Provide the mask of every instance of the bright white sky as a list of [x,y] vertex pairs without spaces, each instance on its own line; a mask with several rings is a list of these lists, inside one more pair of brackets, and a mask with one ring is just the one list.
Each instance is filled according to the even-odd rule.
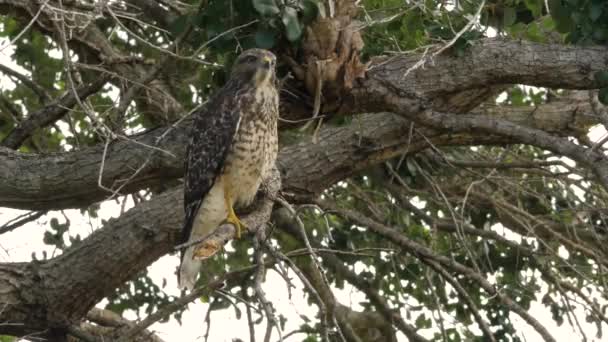
[[[42,242],[43,234],[49,225],[50,218],[56,217],[60,222],[66,221],[60,212],[52,212],[47,215],[12,232],[2,235],[0,242],[0,262],[30,261],[33,252],[41,259],[43,251],[47,251],[48,255],[53,255],[54,251]],[[312,317],[317,309],[308,305],[301,289],[301,284],[294,280],[300,287],[292,291],[293,297],[289,299],[284,280],[272,272],[268,276],[264,288],[268,297],[273,303],[277,311],[288,318],[284,334],[296,330],[302,322],[299,316],[304,315]],[[164,324],[155,324],[152,328],[166,342],[202,341],[206,330],[204,319],[206,314],[207,304],[196,302],[189,305],[188,310],[183,314],[181,327],[174,319]],[[249,335],[244,306],[240,305],[243,316],[238,321],[233,308],[212,313],[212,325],[210,332],[209,341],[230,341],[238,337],[245,341],[249,341]],[[83,237],[102,227],[101,220],[119,216],[121,207],[113,201],[102,205],[98,219],[92,219],[87,216],[82,216],[78,210],[68,210],[64,211],[71,221],[70,235],[79,234]],[[178,263],[178,256],[165,256],[149,267],[149,274],[159,285],[164,277],[168,281],[164,290],[173,296],[179,294],[174,274]],[[566,324],[557,327],[548,310],[538,302],[533,304],[530,312],[560,341],[579,341],[578,335],[573,328]],[[356,310],[361,309],[359,302],[363,300],[363,295],[351,287],[341,290],[334,290],[341,304],[350,305]],[[541,341],[540,336],[518,316],[511,313],[511,317],[524,341]],[[28,73],[13,63],[10,58],[13,49],[5,39],[0,39],[0,62],[23,73]],[[577,316],[590,341],[601,341],[594,338],[596,327],[585,322],[583,311],[579,309]],[[0,224],[4,223],[24,212],[10,209],[0,209]],[[15,86],[9,79],[0,76],[0,90],[10,89]],[[263,340],[264,326],[256,326],[256,340]],[[418,332],[429,339],[434,332],[429,329]],[[295,335],[288,341],[301,341],[304,335]],[[129,312],[125,318],[136,319],[135,313]],[[508,238],[514,239],[515,235],[504,232]],[[399,341],[407,341],[405,337],[400,334]],[[449,328],[450,317],[444,317]],[[273,341],[279,340],[275,331]]]

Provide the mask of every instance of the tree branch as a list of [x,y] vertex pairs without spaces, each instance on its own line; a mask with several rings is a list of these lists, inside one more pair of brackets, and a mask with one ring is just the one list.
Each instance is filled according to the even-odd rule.
[[[417,333],[415,327],[405,322],[399,313],[392,309],[384,298],[366,280],[348,269],[340,259],[330,253],[321,254],[323,259],[333,271],[341,275],[356,288],[364,293],[379,311],[383,318],[383,322],[390,322],[389,326],[392,334],[392,326],[394,325],[407,336],[410,341],[415,342],[427,342],[429,341]],[[274,214],[274,220],[281,230],[285,231],[292,237],[299,241],[303,246],[300,230],[295,226],[294,219],[290,214],[285,214],[278,209]],[[322,284],[315,284],[324,291],[319,290],[319,293],[326,293],[328,290],[331,295],[331,291]],[[313,270],[308,266],[302,268],[310,274]],[[320,246],[317,242],[312,241],[311,245],[316,248]],[[324,300],[330,302],[335,302],[335,298],[330,298]],[[364,326],[369,329],[369,324]],[[381,327],[376,328],[381,330]]]
[[20,227],[25,224],[36,220],[42,216],[46,214],[46,211],[40,211],[36,212],[31,212],[27,213],[7,222],[0,227],[0,235],[5,233],[10,232]]
[[[284,190],[299,196],[310,197],[332,184],[355,172],[405,152],[414,153],[428,147],[430,143],[437,145],[465,145],[502,144],[517,141],[501,137],[468,131],[457,134],[439,134],[432,129],[418,128],[429,140],[411,139],[407,134],[411,129],[411,123],[388,113],[355,116],[349,125],[338,127],[325,126],[320,133],[317,145],[310,139],[281,149],[278,162],[284,175]],[[0,183],[0,206],[34,210],[62,209],[76,207],[84,207],[107,198],[111,193],[98,187],[98,176],[104,149],[103,144],[78,151],[48,155],[25,154],[0,148]],[[132,137],[110,143],[106,152],[101,183],[112,190],[122,186],[121,193],[126,194],[163,183],[181,176],[189,123],[189,117],[173,126],[158,128]],[[561,106],[564,112],[558,112],[556,106],[539,106],[533,115],[516,115],[518,123],[540,129],[562,127],[562,133],[578,124],[588,126],[590,122],[585,115],[584,101],[578,106]],[[507,107],[501,109],[493,108],[492,113],[505,113],[512,109]],[[537,118],[553,116],[554,120],[541,120]],[[150,149],[145,146],[153,146],[159,150]],[[68,179],[64,178],[65,173],[72,176]]]
[[32,81],[29,77],[18,72],[0,63],[0,72],[1,72],[11,77],[11,76],[17,79],[33,91],[39,98],[40,103],[44,104],[52,99],[51,98],[47,91],[43,87],[36,83]]
[[368,227],[372,231],[388,239],[414,255],[423,262],[434,262],[465,276],[479,285],[488,295],[496,298],[507,308],[517,314],[540,334],[545,341],[552,342],[556,341],[546,328],[532,316],[522,307],[507,295],[501,292],[482,275],[473,269],[455,261],[448,257],[434,253],[431,249],[412,240],[395,228],[389,227],[363,216],[358,213],[348,209],[341,208],[329,200],[317,202],[324,209],[335,213],[362,226]]
[[[343,112],[351,112],[357,108],[372,108],[387,102],[384,97],[363,96],[378,86],[386,88],[385,95],[419,97],[432,101],[434,109],[455,112],[468,112],[486,98],[478,98],[470,92],[482,92],[491,87],[515,84],[523,84],[561,89],[596,89],[603,86],[592,77],[596,72],[608,69],[608,61],[605,57],[608,52],[608,47],[590,46],[585,47],[553,44],[542,44],[521,40],[510,40],[498,38],[490,38],[475,42],[461,58],[447,53],[436,57],[423,68],[416,69],[405,76],[405,72],[421,58],[421,54],[400,55],[375,58],[365,78],[353,89],[352,97],[345,101]],[[460,92],[469,91],[466,97],[459,97]],[[460,101],[453,101],[457,96]]]
[[[0,264],[0,303],[13,303],[0,312],[0,322],[18,322],[19,324],[7,326],[0,326],[0,334],[22,335],[51,328],[70,326],[79,321],[96,303],[113,292],[118,286],[131,279],[147,266],[163,255],[173,251],[173,247],[183,223],[182,202],[182,189],[179,187],[168,191],[129,210],[118,218],[109,220],[104,227],[66,251],[60,256],[47,261],[34,263],[16,263]],[[269,221],[273,202],[270,198],[275,197],[280,187],[279,173],[276,169],[271,179],[266,181],[267,196],[259,196],[250,208],[251,212],[240,218],[252,231]],[[100,274],[105,281],[99,281]],[[233,228],[231,238],[236,232]],[[79,298],[78,302],[72,299]],[[136,334],[139,330],[129,335]]]
[[[72,92],[68,92],[52,103],[32,113],[25,119],[17,124],[15,128],[4,138],[0,145],[12,149],[18,149],[24,141],[28,138],[38,129],[49,125],[57,121],[69,112],[71,108],[77,104],[77,100]],[[108,81],[108,77],[103,77],[91,83],[80,87],[76,91],[80,100],[83,100],[99,91]]]

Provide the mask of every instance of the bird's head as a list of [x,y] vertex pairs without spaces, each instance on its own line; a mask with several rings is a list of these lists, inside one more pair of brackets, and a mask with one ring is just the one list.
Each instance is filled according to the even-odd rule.
[[262,49],[249,49],[240,54],[234,64],[231,75],[232,78],[238,78],[242,81],[247,82],[253,82],[254,85],[259,86],[265,85],[268,82],[274,82],[275,78],[275,71],[276,57],[272,52]]

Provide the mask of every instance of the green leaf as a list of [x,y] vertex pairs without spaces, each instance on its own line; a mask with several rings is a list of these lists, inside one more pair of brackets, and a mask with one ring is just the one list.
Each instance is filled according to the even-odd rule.
[[190,21],[190,15],[186,14],[187,15],[182,15],[178,17],[172,22],[169,25],[169,31],[175,36],[179,35],[181,33],[185,30],[187,26]]
[[255,34],[255,40],[256,46],[260,48],[269,49],[273,47],[274,46],[276,41],[275,36],[275,32],[269,29],[265,28],[260,28]]
[[50,232],[46,231],[43,236],[43,242],[48,245],[55,245],[57,241],[57,239],[55,235]]
[[505,9],[504,7],[503,18],[503,25],[506,27],[513,25],[516,21],[516,12],[515,8],[510,7],[506,7]]
[[506,30],[509,34],[515,38],[521,38],[525,33],[527,29],[526,25],[520,22],[513,25]]
[[305,23],[309,23],[313,21],[318,16],[319,12],[319,5],[317,1],[311,0],[304,0],[301,5],[302,10],[302,14],[303,20]]
[[293,8],[289,7],[286,7],[282,17],[282,21],[285,26],[287,39],[292,42],[296,41],[300,38],[302,33],[302,29],[298,19],[297,11]]
[[602,70],[604,71],[599,71],[594,74],[594,78],[600,85],[601,86],[608,86],[608,70]]
[[431,327],[431,320],[426,318],[426,315],[423,313],[419,315],[415,321],[415,323],[416,327],[422,329]]
[[545,41],[545,37],[540,30],[539,25],[536,23],[530,23],[527,30],[526,31],[526,37],[530,40],[536,42],[543,42]]
[[555,23],[552,17],[547,16],[541,20],[541,24],[544,29],[547,30],[554,30],[555,28]]
[[276,15],[280,13],[279,7],[277,5],[275,0],[253,0],[253,5],[254,7],[261,15],[266,16]]
[[575,12],[573,13],[572,13],[571,17],[574,22],[574,23],[578,24],[582,23],[587,20],[588,20],[587,17],[580,12]]
[[594,22],[601,17],[603,10],[603,4],[602,4],[598,2],[596,3],[592,3],[589,7],[589,18]]
[[533,16],[536,18],[540,17],[542,14],[542,9],[544,5],[544,0],[524,0],[525,6],[526,4],[527,9],[531,11]]
[[564,6],[560,0],[548,0],[551,15],[555,22],[557,31],[561,33],[566,33],[570,32],[573,28],[574,24],[571,18],[571,13],[569,9]]
[[608,105],[608,87],[607,87],[600,89],[598,94],[598,98],[601,103],[605,105]]
[[608,40],[608,29],[606,28],[604,28],[598,27],[594,29],[593,34],[592,36],[595,42],[603,42],[607,40]]

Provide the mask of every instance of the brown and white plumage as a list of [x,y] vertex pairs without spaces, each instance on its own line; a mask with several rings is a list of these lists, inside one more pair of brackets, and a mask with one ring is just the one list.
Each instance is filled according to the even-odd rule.
[[[278,108],[278,94],[274,75],[275,56],[267,50],[252,49],[242,53],[237,59],[229,80],[209,101],[203,109],[195,113],[187,155],[184,193],[185,221],[180,244],[207,236],[223,222],[227,220],[239,225],[239,220],[230,212],[233,206],[246,206],[252,202],[262,181],[269,173],[275,162],[278,149],[277,130]],[[192,289],[201,266],[200,253],[204,246],[194,245],[186,249],[182,254],[181,263],[178,277],[180,288]]]

